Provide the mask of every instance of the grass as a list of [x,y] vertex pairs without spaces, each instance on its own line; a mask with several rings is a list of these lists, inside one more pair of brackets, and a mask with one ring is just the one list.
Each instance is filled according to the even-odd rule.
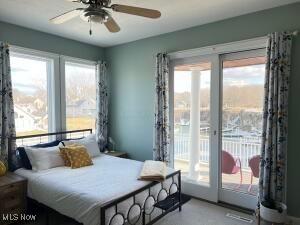
[[94,131],[95,127],[95,119],[90,117],[73,117],[71,118],[67,118],[66,123],[67,130],[87,129],[88,129],[92,128]]
[[24,136],[33,135],[47,133],[47,131],[41,130],[34,130],[30,131],[22,132],[18,132],[17,131],[16,136]]
[[[72,130],[87,129],[91,129],[95,130],[95,119],[90,117],[73,117],[71,118],[67,118],[66,120],[66,124],[67,130]],[[33,130],[31,131],[21,132],[17,132],[16,136],[23,136],[39,134],[48,133],[48,131],[44,130]]]

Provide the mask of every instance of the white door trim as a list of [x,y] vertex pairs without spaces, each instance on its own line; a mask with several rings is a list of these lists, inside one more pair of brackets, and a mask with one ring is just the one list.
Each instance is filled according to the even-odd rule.
[[265,35],[264,37],[260,37],[256,38],[233,42],[223,44],[219,44],[210,46],[187,50],[174,52],[168,54],[171,60],[175,59],[179,59],[198,56],[202,56],[214,54],[218,54],[218,55],[227,53],[243,51],[251,50],[259,48],[265,48],[267,43],[267,38]]

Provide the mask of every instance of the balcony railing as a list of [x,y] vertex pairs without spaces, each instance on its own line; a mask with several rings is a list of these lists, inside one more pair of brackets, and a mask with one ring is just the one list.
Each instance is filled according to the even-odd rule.
[[[249,169],[248,163],[250,158],[256,155],[260,154],[261,143],[261,139],[259,137],[243,138],[228,138],[222,137],[222,149],[230,153],[235,157],[239,157],[241,160],[243,170],[244,169]],[[174,150],[175,160],[182,160],[189,161],[189,141],[190,137],[186,135],[175,135],[174,142]],[[200,136],[200,150],[199,148],[200,154],[200,162],[209,163],[209,145],[210,145],[208,136]]]

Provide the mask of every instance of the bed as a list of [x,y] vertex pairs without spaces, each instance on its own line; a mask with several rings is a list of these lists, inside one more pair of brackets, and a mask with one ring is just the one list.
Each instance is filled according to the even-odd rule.
[[[57,167],[42,171],[35,172],[21,168],[13,172],[28,179],[28,198],[32,199],[43,205],[52,209],[85,225],[95,225],[152,224],[168,213],[178,208],[181,210],[181,184],[180,171],[175,171],[168,167],[166,180],[162,182],[156,182],[142,181],[137,179],[143,163],[138,161],[114,157],[103,154],[93,159],[94,165],[72,170],[67,167]],[[11,147],[16,141],[24,145],[24,139],[36,138],[43,139],[42,137],[55,136],[57,140],[60,134],[60,139],[64,138],[67,134],[82,133],[85,131],[91,132],[91,130],[81,130],[76,132],[72,131],[19,137],[11,139]],[[11,163],[15,153],[12,147],[10,159]]]

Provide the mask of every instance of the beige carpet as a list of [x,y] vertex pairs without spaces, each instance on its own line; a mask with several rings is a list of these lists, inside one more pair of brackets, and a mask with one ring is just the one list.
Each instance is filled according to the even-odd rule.
[[[158,225],[249,225],[256,224],[255,222],[249,223],[226,217],[226,213],[231,213],[249,218],[254,220],[253,216],[212,204],[202,201],[193,199],[184,205],[181,212],[177,210],[167,215],[162,219],[155,224]],[[67,218],[60,216],[55,213],[50,213],[50,225],[78,225]],[[45,224],[45,216],[41,213],[38,218],[38,220],[32,223],[28,223],[25,225],[41,225]]]
[[[252,219],[254,219],[253,216],[222,207],[217,205],[212,204],[199,200],[193,199],[183,206],[182,212],[175,211],[171,213],[166,216],[160,221],[156,224],[163,225],[246,225],[250,223],[246,223],[242,221],[237,220],[226,217],[226,213],[231,213]],[[251,224],[256,224],[254,222]]]

